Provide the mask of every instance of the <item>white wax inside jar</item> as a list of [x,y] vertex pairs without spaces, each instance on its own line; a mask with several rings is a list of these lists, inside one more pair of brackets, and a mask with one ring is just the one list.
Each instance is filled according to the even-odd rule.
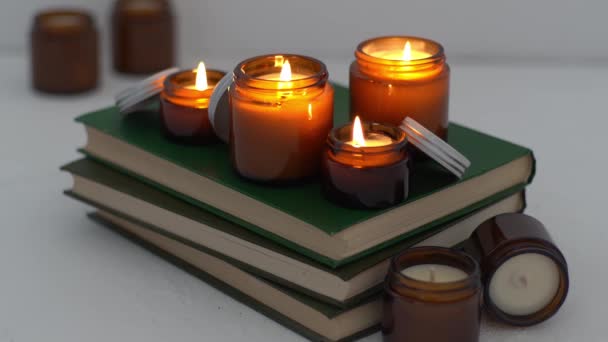
[[535,253],[524,253],[511,258],[503,263],[495,272],[490,281],[489,288],[489,296],[493,303],[502,311],[507,314],[519,316],[529,315],[538,312],[549,304],[556,295],[560,281],[560,274],[556,263],[550,258],[544,255]]
[[355,147],[372,147],[385,146],[389,145],[393,143],[393,139],[388,136],[384,134],[374,133],[370,133],[365,136],[365,145],[362,146],[357,144],[356,142],[352,140],[347,142],[346,143]]
[[460,281],[465,279],[469,276],[466,272],[458,268],[446,265],[438,264],[419,264],[404,269],[400,272],[406,276],[416,280],[437,283],[443,283]]

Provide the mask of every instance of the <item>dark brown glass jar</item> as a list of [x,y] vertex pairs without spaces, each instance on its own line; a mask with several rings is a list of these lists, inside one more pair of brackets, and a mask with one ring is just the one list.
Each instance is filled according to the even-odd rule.
[[206,70],[208,88],[204,90],[199,90],[195,88],[196,72],[193,70],[184,70],[167,77],[164,82],[164,88],[161,94],[161,113],[163,128],[168,138],[178,142],[190,144],[204,144],[216,141],[216,138],[209,120],[208,112],[209,100],[215,86],[225,74],[225,72],[214,70]]
[[52,93],[75,93],[89,90],[95,88],[98,83],[98,34],[92,16],[85,12],[69,10],[50,10],[39,13],[35,17],[31,34],[31,49],[32,83],[34,88],[41,91]]
[[410,116],[442,139],[447,140],[450,71],[443,48],[439,43],[425,38],[406,36],[390,36],[370,39],[359,44],[355,52],[355,59],[350,68],[350,109],[351,117],[360,116],[363,120],[390,124],[398,126],[406,116]]
[[115,4],[112,18],[113,42],[113,58],[115,70],[126,73],[142,74],[156,72],[173,66],[175,55],[174,30],[173,15],[169,0],[118,0]]
[[521,326],[528,326],[544,321],[556,313],[563,303],[567,295],[569,284],[568,270],[566,260],[551,238],[543,224],[534,218],[523,214],[511,213],[499,215],[484,222],[476,229],[465,246],[465,250],[476,257],[480,262],[485,286],[484,301],[487,311],[497,319],[509,324]]
[[481,283],[478,263],[468,254],[451,249],[439,247],[419,247],[410,249],[394,257],[391,261],[385,283],[385,287],[382,329],[385,342],[478,342],[481,312]]
[[[329,199],[343,206],[358,208],[384,208],[400,203],[408,196],[409,182],[408,156],[406,149],[407,142],[404,132],[396,127],[375,123],[363,123],[362,131],[368,144],[377,146],[355,146],[350,142],[354,125],[349,124],[332,130],[327,139],[327,146],[323,156],[322,183],[324,195]],[[385,143],[376,144],[372,142],[384,139]]]

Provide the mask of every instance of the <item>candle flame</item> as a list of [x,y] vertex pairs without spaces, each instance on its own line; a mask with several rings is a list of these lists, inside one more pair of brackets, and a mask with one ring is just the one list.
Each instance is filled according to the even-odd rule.
[[208,89],[208,83],[205,65],[203,61],[200,61],[198,67],[196,70],[196,74],[195,89],[201,91]]
[[409,40],[405,43],[403,51],[403,58],[401,58],[405,61],[411,61],[412,57],[412,55],[411,44]]
[[279,76],[280,81],[291,81],[292,77],[291,67],[289,61],[287,60],[285,60],[281,68],[280,77]]
[[362,125],[359,116],[356,116],[355,121],[354,119],[352,134],[352,139],[353,145],[358,147],[361,146],[366,146],[366,142],[364,137]]

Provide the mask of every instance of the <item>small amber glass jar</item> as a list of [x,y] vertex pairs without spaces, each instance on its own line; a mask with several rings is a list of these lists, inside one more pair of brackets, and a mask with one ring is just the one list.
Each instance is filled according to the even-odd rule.
[[353,129],[351,124],[334,129],[327,138],[327,146],[323,158],[323,176],[322,184],[325,197],[343,206],[358,208],[385,208],[402,202],[408,196],[409,182],[408,156],[406,149],[407,140],[403,131],[395,127],[376,123],[367,123],[363,122],[363,133],[369,137],[375,135],[388,136],[390,143],[383,146],[354,146],[349,142]]
[[403,36],[393,36],[374,38],[360,43],[355,52],[355,59],[350,68],[350,108],[351,118],[358,114],[363,120],[390,124],[398,126],[406,116],[410,116],[444,140],[447,138],[450,71],[443,48],[439,43],[424,38]]
[[169,0],[116,0],[112,17],[113,45],[113,60],[115,70],[126,73],[142,74],[156,72],[173,66],[175,57],[174,28],[172,9]]
[[495,318],[511,325],[526,326],[536,324],[548,319],[556,313],[565,301],[569,286],[568,268],[564,256],[553,242],[544,225],[534,218],[524,214],[511,213],[499,215],[484,222],[475,231],[465,245],[465,251],[477,257],[481,266],[485,286],[484,301],[487,311]]
[[[456,342],[478,342],[481,312],[481,290],[480,271],[477,262],[467,254],[451,249],[439,247],[418,247],[406,251],[392,259],[385,282],[385,288],[382,327],[385,342]],[[412,268],[420,268],[415,272],[407,272]]]
[[240,175],[248,179],[261,182],[287,183],[310,177],[318,173],[321,162],[321,157],[326,138],[333,125],[333,89],[328,80],[328,73],[324,64],[316,59],[304,56],[284,54],[255,57],[242,62],[234,69],[234,85],[230,87],[231,124],[230,137],[233,163],[236,170]]
[[92,16],[85,12],[68,10],[52,10],[39,13],[35,17],[31,34],[31,49],[32,83],[34,88],[41,91],[52,93],[75,93],[89,90],[95,88],[98,83],[98,34]]
[[163,127],[166,134],[170,139],[179,142],[190,144],[202,144],[217,141],[209,120],[208,112],[209,100],[215,86],[225,74],[224,72],[215,70],[206,70],[207,78],[208,88],[204,90],[197,90],[195,86],[196,74],[195,70],[185,70],[171,75],[166,78],[164,82],[164,88],[161,94],[161,114]]

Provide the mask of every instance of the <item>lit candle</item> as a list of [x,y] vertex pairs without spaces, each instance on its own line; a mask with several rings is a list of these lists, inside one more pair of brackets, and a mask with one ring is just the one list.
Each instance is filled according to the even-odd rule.
[[234,70],[234,85],[230,87],[231,119],[231,147],[234,166],[238,173],[245,178],[263,182],[291,182],[315,175],[319,169],[324,142],[333,124],[333,89],[328,81],[328,75],[325,65],[316,59],[295,55],[267,55],[253,58],[240,63]]
[[216,139],[209,121],[208,112],[209,99],[217,82],[224,76],[224,72],[212,70],[206,70],[204,63],[200,62],[197,69],[181,71],[167,77],[164,82],[164,89],[161,95],[161,110],[163,126],[166,134],[170,139],[181,142],[195,144],[207,143]]
[[525,326],[535,324],[546,320],[558,311],[567,296],[569,281],[568,270],[565,258],[555,245],[542,223],[532,217],[522,214],[502,214],[488,220],[480,225],[474,232],[466,245],[465,250],[479,259],[485,284],[484,301],[489,312],[496,318],[506,323]]
[[341,205],[359,208],[383,208],[400,203],[407,197],[409,185],[409,169],[407,163],[406,141],[404,132],[395,127],[373,123],[361,123],[360,119],[356,116],[354,123],[333,130],[327,140],[327,149],[323,159],[323,192],[327,198]]
[[442,138],[447,138],[449,85],[449,70],[442,47],[434,41],[415,37],[396,37],[375,38],[362,42],[355,52],[356,60],[351,64],[350,73],[351,116],[360,115],[364,120],[397,125],[408,115]]
[[392,259],[385,282],[384,309],[382,324],[382,330],[385,342],[418,341],[449,342],[477,342],[479,337],[482,289],[479,265],[471,256],[453,249],[438,247],[419,247],[406,250]]
[[357,115],[353,123],[352,136],[352,140],[347,142],[346,143],[354,147],[370,147],[385,146],[393,143],[393,139],[386,135],[387,134],[369,132],[371,133],[364,134],[361,123],[360,119]]

